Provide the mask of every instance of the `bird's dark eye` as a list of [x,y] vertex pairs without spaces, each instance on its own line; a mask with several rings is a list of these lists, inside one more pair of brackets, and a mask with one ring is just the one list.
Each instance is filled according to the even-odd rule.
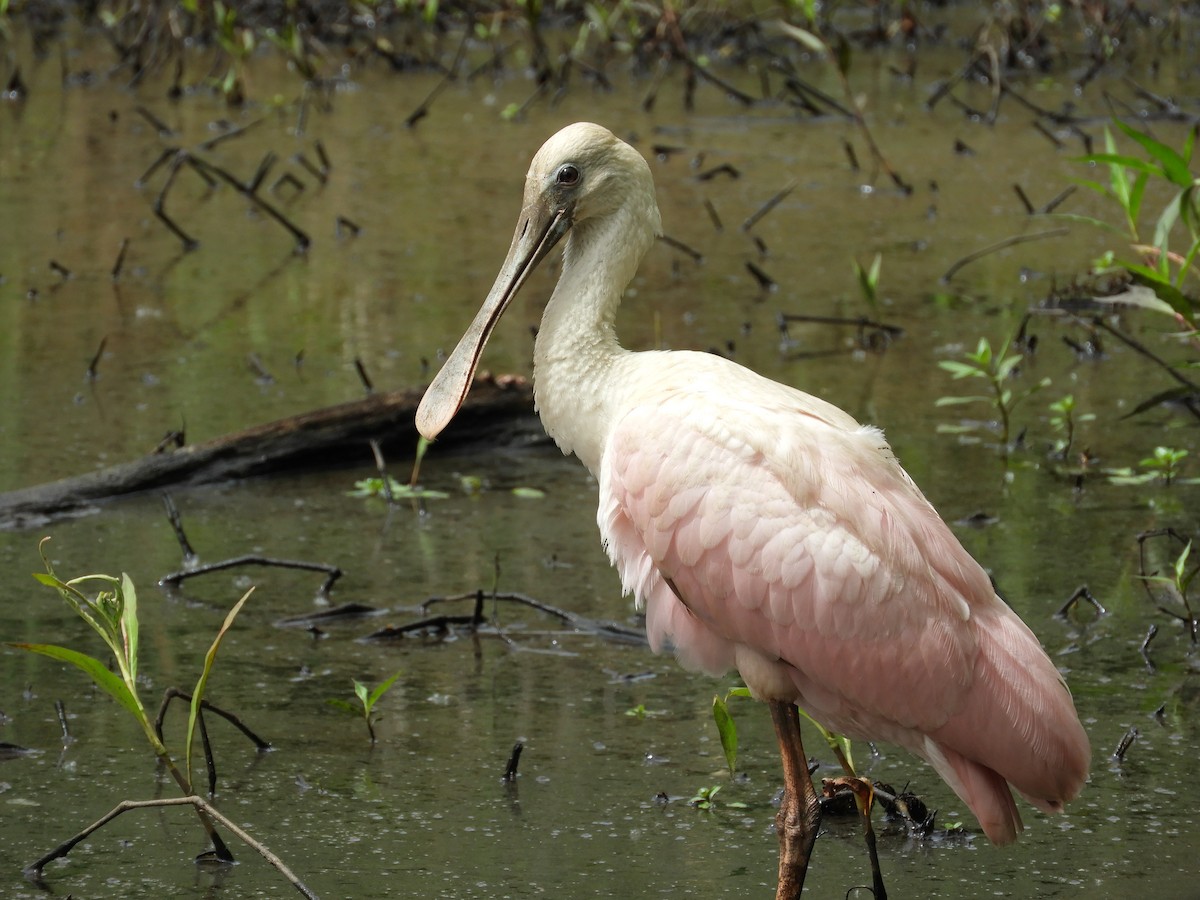
[[575,165],[569,164],[565,164],[558,169],[556,176],[556,184],[563,186],[572,186],[578,183],[580,179],[580,171]]

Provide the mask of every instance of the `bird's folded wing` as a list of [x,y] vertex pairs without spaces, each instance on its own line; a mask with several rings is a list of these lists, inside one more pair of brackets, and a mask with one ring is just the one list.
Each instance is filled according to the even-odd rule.
[[847,418],[831,421],[805,406],[806,395],[788,391],[768,404],[730,404],[714,393],[679,390],[628,410],[614,423],[600,467],[600,528],[627,588],[646,600],[655,576],[666,578],[689,611],[717,635],[793,665],[820,698],[808,697],[840,726],[863,732],[885,725],[932,730],[958,711],[971,684],[978,647],[971,617],[1000,603],[987,578],[896,462],[881,433]]

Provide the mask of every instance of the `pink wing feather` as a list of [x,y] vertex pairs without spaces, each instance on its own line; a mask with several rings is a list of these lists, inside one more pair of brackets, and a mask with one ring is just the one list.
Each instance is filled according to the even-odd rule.
[[736,666],[756,697],[792,700],[829,728],[853,737],[890,740],[926,758],[975,813],[992,841],[1012,841],[1022,826],[1006,782],[1010,782],[1042,810],[1058,810],[1083,787],[1090,751],[1063,680],[1027,627],[996,595],[989,580],[900,467],[878,429],[860,426],[837,408],[738,368],[721,369],[719,391],[692,372],[688,385],[661,386],[614,421],[599,469],[601,534],[625,585],[646,607],[648,633],[653,649],[673,649],[684,664],[716,674]]

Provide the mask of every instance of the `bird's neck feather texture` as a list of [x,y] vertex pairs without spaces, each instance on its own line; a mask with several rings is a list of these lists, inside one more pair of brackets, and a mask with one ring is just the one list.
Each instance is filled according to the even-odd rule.
[[574,453],[595,475],[613,414],[620,407],[622,379],[613,377],[613,368],[632,355],[619,345],[613,321],[623,292],[633,278],[640,261],[653,242],[658,228],[658,212],[651,195],[648,210],[629,202],[609,214],[581,222],[571,232],[564,252],[562,274],[545,310],[536,341],[534,367],[536,404],[545,429],[565,453]]

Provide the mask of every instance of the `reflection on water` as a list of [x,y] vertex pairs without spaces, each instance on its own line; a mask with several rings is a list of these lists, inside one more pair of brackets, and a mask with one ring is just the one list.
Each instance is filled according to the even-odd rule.
[[[21,234],[0,244],[0,488],[9,489],[136,457],[183,424],[191,441],[359,395],[355,358],[382,389],[419,384],[439,347],[452,347],[504,255],[529,154],[561,124],[583,116],[684,151],[654,162],[667,233],[704,254],[699,265],[663,244],[652,251],[618,322],[629,346],[716,347],[776,379],[803,386],[886,428],[899,456],[950,521],[986,511],[997,524],[957,530],[1066,672],[1095,747],[1093,782],[1065,818],[1047,819],[1025,809],[1029,830],[1016,846],[998,849],[979,839],[916,843],[886,831],[879,849],[896,896],[1187,897],[1194,891],[1196,812],[1184,799],[1197,775],[1194,656],[1176,623],[1154,609],[1137,578],[1136,533],[1168,526],[1195,532],[1196,487],[1090,485],[1080,494],[1041,465],[1052,434],[1046,404],[1068,393],[1097,418],[1078,438],[1109,465],[1133,465],[1159,443],[1197,451],[1195,430],[1167,412],[1119,418],[1163,384],[1160,373],[1118,346],[1101,362],[1081,362],[1059,341],[1067,326],[1035,321],[1043,346],[1031,368],[1054,383],[1019,413],[1028,443],[1006,484],[994,449],[935,432],[954,417],[934,400],[959,390],[935,365],[985,336],[1000,342],[1056,279],[1070,279],[1106,243],[1089,230],[986,257],[944,287],[937,278],[965,253],[1030,227],[1009,186],[1048,199],[1079,167],[1016,118],[986,130],[945,107],[927,114],[919,85],[887,82],[877,93],[878,137],[917,192],[864,191],[840,148],[853,131],[837,120],[798,124],[774,109],[744,113],[701,91],[698,111],[686,116],[664,86],[654,118],[632,110],[627,95],[585,92],[507,124],[495,112],[529,90],[519,82],[453,87],[416,131],[401,124],[433,82],[368,72],[295,135],[291,112],[251,107],[238,120],[263,124],[211,152],[223,167],[249,174],[268,150],[300,176],[292,157],[320,139],[334,166],[329,183],[274,197],[315,242],[298,258],[288,234],[230,192],[181,174],[168,209],[201,243],[188,254],[150,211],[163,176],[134,184],[166,146],[197,147],[227,110],[202,97],[168,105],[153,88],[61,91],[48,65],[28,70],[29,102],[0,112],[0,208]],[[381,620],[330,627],[321,637],[273,623],[313,608],[314,576],[262,570],[211,575],[169,599],[153,585],[179,561],[159,500],[148,496],[44,529],[61,573],[128,570],[141,589],[147,702],[169,685],[189,686],[222,615],[252,578],[258,589],[222,648],[209,697],[241,714],[277,748],[260,758],[220,723],[209,725],[221,765],[220,804],[326,897],[769,896],[775,873],[772,799],[780,778],[766,714],[749,701],[737,707],[744,777],[728,782],[709,704],[733,682],[692,676],[641,648],[560,632],[557,623],[498,605],[504,636],[367,646],[355,640]],[[347,571],[333,598],[391,609],[383,622],[404,623],[424,597],[492,587],[499,558],[499,585],[600,620],[634,621],[594,532],[594,486],[576,462],[542,448],[475,458],[426,458],[424,480],[452,494],[422,515],[344,496],[361,472],[339,471],[182,492],[176,497],[193,543],[207,562],[249,552],[335,563]],[[131,723],[75,674],[38,657],[1,650],[0,739],[42,751],[0,765],[0,893],[32,898],[19,867],[122,799],[163,792]],[[56,889],[81,896],[290,895],[274,873],[235,845],[243,866],[214,873],[185,864],[203,846],[188,812],[127,813],[47,873]],[[31,580],[40,532],[0,533],[4,638],[90,646],[87,630]],[[864,314],[849,263],[883,253],[880,316],[907,331],[884,355],[846,352],[854,330],[795,324],[781,343],[777,313]],[[817,849],[809,891],[830,898],[870,879],[854,824],[831,822]],[[858,750],[871,775],[920,793],[946,824],[970,819],[925,765],[884,745]],[[485,364],[496,370],[527,371],[544,272],[498,332]],[[353,677],[376,683],[398,670],[401,678],[380,704],[379,744],[325,701],[350,697]],[[1056,620],[1052,613],[1085,582],[1111,613]],[[737,225],[793,178],[798,187],[754,228],[765,254]],[[685,801],[710,784],[748,807],[695,811]],[[498,780],[515,739],[527,744],[515,788]],[[133,108],[147,104],[178,133],[163,139]],[[1121,766],[1107,756],[1131,726],[1141,733]],[[54,700],[64,700],[74,741],[63,751]],[[698,181],[696,171],[728,162],[742,177]],[[1149,624],[1159,624],[1150,670],[1137,652]],[[470,497],[459,488],[460,474],[481,476],[490,489]],[[764,294],[745,262],[767,270],[779,289]],[[1129,320],[1163,354],[1157,322]],[[123,239],[131,241],[118,283],[108,276]],[[518,484],[546,490],[541,501],[511,495]],[[336,235],[337,216],[353,219],[362,233]],[[974,155],[955,154],[954,137],[969,141]],[[84,371],[103,340],[94,381]]]

